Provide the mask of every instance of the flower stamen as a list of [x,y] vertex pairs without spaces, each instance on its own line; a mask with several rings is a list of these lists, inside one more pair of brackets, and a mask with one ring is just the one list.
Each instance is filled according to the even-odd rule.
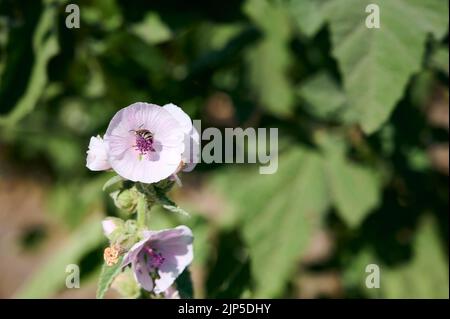
[[120,253],[120,247],[117,245],[112,245],[109,247],[105,248],[104,253],[104,259],[106,263],[108,266],[112,266],[116,264],[118,261]]
[[152,268],[158,268],[164,263],[165,259],[165,257],[163,257],[161,253],[159,253],[150,247],[146,246],[148,247],[145,247],[145,253],[146,251],[148,258],[149,256],[149,263]]
[[153,138],[153,134],[149,131],[145,129],[140,129],[136,130],[132,130],[136,138],[134,147],[140,154],[140,159],[142,155],[145,155],[150,152],[155,152],[155,150],[153,145],[154,141]]

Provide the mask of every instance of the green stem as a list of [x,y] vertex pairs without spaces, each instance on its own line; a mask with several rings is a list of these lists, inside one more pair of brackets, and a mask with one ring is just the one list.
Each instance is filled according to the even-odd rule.
[[147,211],[147,201],[145,196],[143,195],[141,195],[138,200],[137,209],[137,225],[139,228],[143,228],[146,227]]

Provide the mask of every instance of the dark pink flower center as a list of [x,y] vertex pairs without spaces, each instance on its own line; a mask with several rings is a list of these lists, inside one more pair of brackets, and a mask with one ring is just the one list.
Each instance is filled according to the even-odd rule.
[[147,254],[148,259],[147,259],[150,266],[150,267],[154,268],[158,268],[164,263],[165,259],[162,255],[163,254],[159,253],[150,247],[148,246],[147,245],[144,249],[146,254]]
[[135,136],[135,148],[138,152],[139,150],[140,155],[145,155],[150,152],[154,152],[155,150],[153,144],[154,144],[153,135],[151,132],[145,129],[141,129],[133,131]]

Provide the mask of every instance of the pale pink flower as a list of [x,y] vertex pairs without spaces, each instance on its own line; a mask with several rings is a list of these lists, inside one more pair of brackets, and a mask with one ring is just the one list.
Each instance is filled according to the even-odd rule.
[[175,173],[181,162],[184,149],[184,131],[180,124],[166,109],[154,104],[138,102],[122,109],[115,114],[109,125],[104,138],[108,146],[108,160],[114,170],[121,176],[129,180],[147,183],[154,183],[164,179]]
[[111,234],[119,227],[123,227],[124,223],[120,218],[112,217],[108,217],[104,219],[103,218],[102,225],[104,235],[108,238],[110,238]]
[[110,236],[115,229],[116,229],[116,225],[113,220],[109,219],[106,219],[102,221],[102,225],[103,231],[106,237]]
[[173,284],[176,279],[192,261],[193,257],[193,236],[191,230],[185,226],[179,226],[175,228],[157,231],[143,231],[143,239],[134,245],[132,247],[125,256],[122,265],[124,267],[131,264],[136,280],[145,290],[157,293],[161,293],[165,291]]
[[199,133],[195,127],[193,126],[191,118],[179,107],[171,103],[163,106],[180,124],[184,133],[184,151],[182,155],[182,160],[184,165],[182,169],[183,171],[188,172],[192,171],[196,165],[198,161],[199,155],[199,149],[200,137]]
[[99,136],[95,137],[91,137],[87,154],[86,165],[90,170],[95,171],[109,170],[111,167],[108,160],[107,146],[103,139]]

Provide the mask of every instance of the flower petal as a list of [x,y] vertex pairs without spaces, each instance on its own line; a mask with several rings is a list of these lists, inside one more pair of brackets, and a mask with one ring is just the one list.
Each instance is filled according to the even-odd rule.
[[172,285],[176,279],[192,261],[193,257],[193,245],[192,247],[193,237],[192,232],[187,226],[179,226],[173,229],[161,231],[153,235],[151,239],[152,246],[155,248],[164,256],[165,260],[158,270],[159,278],[155,280],[155,292],[159,293],[164,291]]
[[[184,135],[183,131],[179,123],[172,117],[168,111],[158,105],[138,102],[131,105],[117,112],[111,121],[105,135],[105,139],[108,143],[109,151],[109,161],[113,169],[121,176],[132,181],[138,181],[146,183],[152,183],[157,182],[168,177],[176,171],[181,160],[181,155],[184,149],[184,145],[183,141]],[[146,129],[152,133],[156,151],[142,157],[135,147],[136,139],[135,132],[140,129]]]
[[178,122],[181,126],[182,127],[185,134],[189,134],[190,133],[193,126],[192,123],[191,118],[179,107],[171,103],[167,104],[162,107],[169,112],[171,116],[173,116]]
[[86,167],[93,171],[98,171],[107,170],[111,168],[111,166],[108,160],[107,145],[100,136],[95,137],[91,137],[87,153],[86,163]]
[[144,246],[151,237],[154,232],[152,231],[145,231],[147,232],[143,232],[143,239],[132,246],[124,257],[122,264],[122,268],[133,262],[134,259],[135,261],[137,257],[140,252]]
[[150,270],[147,265],[144,258],[144,256],[141,252],[133,262],[132,265],[134,274],[137,281],[144,289],[150,292],[153,290],[154,286],[153,280],[150,275]]
[[115,230],[121,225],[123,225],[123,221],[118,218],[112,217],[107,217],[109,218],[105,218],[102,222],[102,226],[103,230],[105,236],[109,238],[109,237],[113,232]]
[[179,107],[171,103],[163,106],[180,124],[182,127],[185,135],[184,140],[184,151],[182,157],[183,162],[185,165],[182,171],[188,172],[192,171],[195,167],[199,160],[199,150],[200,138],[199,133],[196,128],[192,125],[192,121],[190,117]]

